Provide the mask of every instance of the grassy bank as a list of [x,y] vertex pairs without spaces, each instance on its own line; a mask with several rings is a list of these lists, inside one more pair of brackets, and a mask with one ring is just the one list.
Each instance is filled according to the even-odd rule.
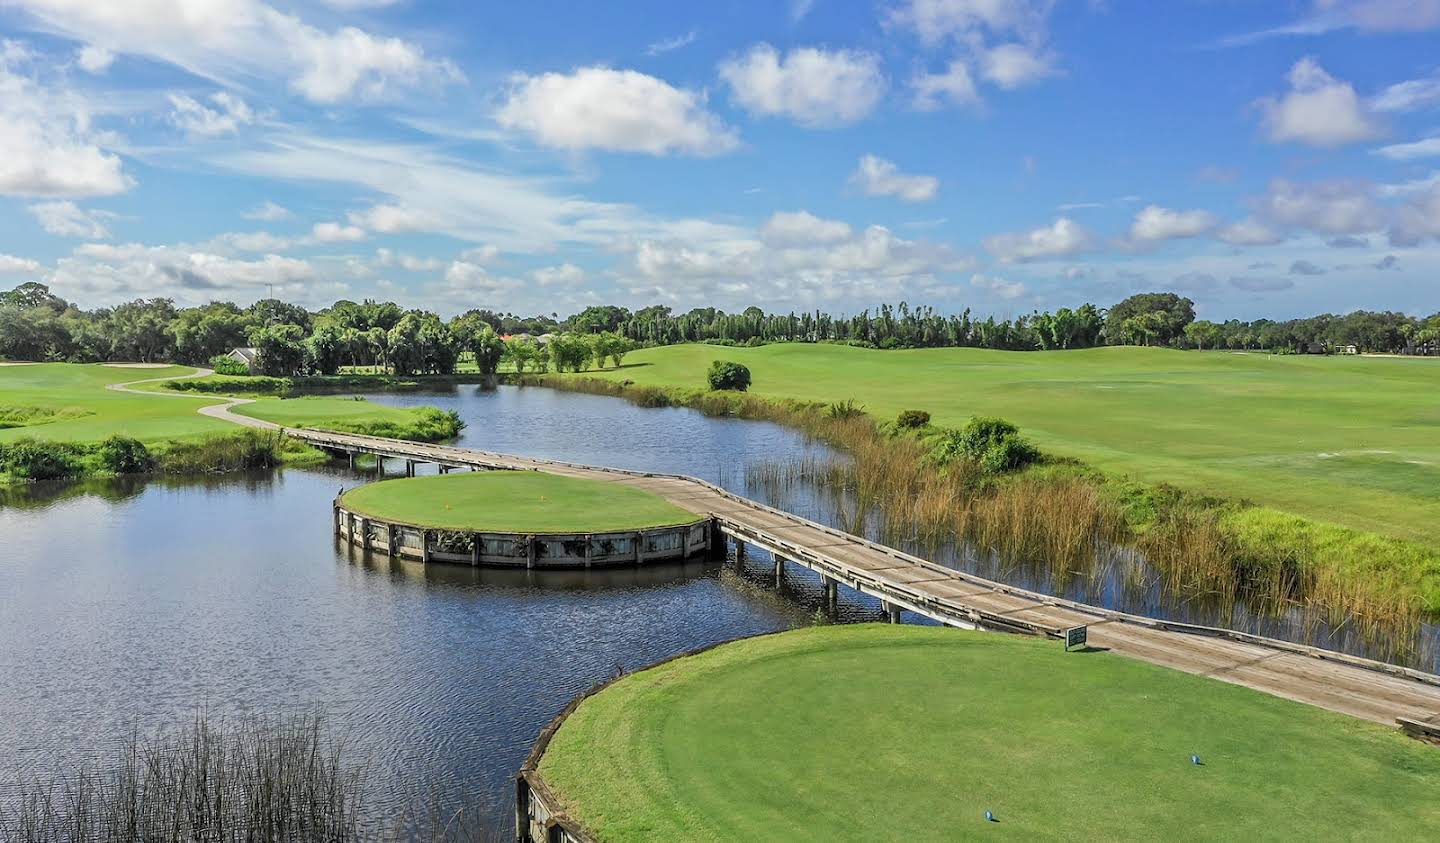
[[958,427],[972,416],[999,416],[1018,424],[1043,450],[1151,484],[1168,483],[1197,493],[1252,501],[1300,516],[1440,547],[1440,411],[1431,397],[1440,391],[1440,361],[1415,358],[1320,357],[1188,352],[1142,348],[1109,348],[1056,352],[1006,352],[964,348],[877,351],[830,345],[778,344],[753,349],[692,345],[645,349],[631,353],[622,368],[583,375],[664,388],[701,388],[706,368],[716,359],[739,361],[753,371],[752,395],[829,403],[853,398],[878,419],[889,420],[905,409],[929,410],[936,425]]
[[[196,397],[162,389],[165,378],[179,378],[195,371],[187,367],[129,368],[103,365],[37,364],[0,367],[0,482],[136,473],[189,474],[264,467],[279,464],[311,464],[324,461],[323,453],[275,434],[239,429],[232,423],[198,414],[199,408],[216,402],[214,397]],[[268,396],[245,408],[251,415],[289,426],[306,426],[426,441],[442,441],[457,436],[462,424],[456,415],[433,408],[395,408],[347,398],[316,397],[288,400]],[[153,378],[162,380],[136,388],[155,390],[157,394],[144,395],[108,389],[106,385]]]
[[1143,551],[1171,592],[1255,601],[1264,610],[1282,612],[1296,605],[1306,606],[1336,622],[1347,620],[1392,637],[1440,609],[1440,552],[1431,546],[1319,522],[1233,499],[1201,495],[1173,486],[1125,480],[1074,461],[1053,458],[1016,473],[994,475],[965,460],[936,465],[936,445],[946,430],[933,424],[907,431],[878,421],[847,403],[826,404],[752,394],[660,387],[585,376],[547,375],[527,382],[628,398],[644,406],[686,406],[708,413],[774,421],[797,428],[848,451],[854,462],[818,465],[808,462],[760,466],[778,480],[810,478],[853,490],[862,509],[881,513],[893,535],[942,541],[956,536],[993,549],[1005,558],[1051,567],[1058,582],[1075,575],[1104,576],[1096,564],[1099,548],[1119,543]]
[[700,519],[696,514],[673,505],[651,493],[613,483],[532,472],[455,473],[457,474],[391,480],[367,484],[346,492],[342,500],[347,508],[380,520],[451,530],[532,533],[593,533],[632,530],[691,523]]
[[1056,642],[943,629],[865,625],[811,628],[736,642],[627,677],[584,702],[557,732],[539,768],[573,814],[605,840],[848,840],[966,838],[992,834],[1015,839],[1414,839],[1440,835],[1440,808],[1430,796],[1440,784],[1440,753],[1395,731],[1225,683],[1103,653],[1064,653]]

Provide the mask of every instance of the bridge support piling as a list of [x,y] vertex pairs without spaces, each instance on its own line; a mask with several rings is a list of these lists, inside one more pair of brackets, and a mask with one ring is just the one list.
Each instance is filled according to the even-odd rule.
[[783,557],[778,555],[774,555],[775,569],[775,585],[777,589],[782,588],[784,584],[784,570],[785,561]]
[[355,452],[351,451],[347,451],[348,464],[349,469],[353,472],[355,468]]
[[838,581],[835,579],[826,575],[822,575],[822,604],[826,613],[833,615],[838,611]]
[[408,459],[405,461],[406,469],[406,477],[414,477],[416,474],[416,462]]
[[882,607],[887,617],[888,623],[897,624],[901,623],[901,610],[899,606],[886,601],[882,601]]

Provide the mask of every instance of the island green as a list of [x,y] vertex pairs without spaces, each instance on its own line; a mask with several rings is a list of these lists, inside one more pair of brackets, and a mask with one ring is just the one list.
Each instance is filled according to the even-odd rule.
[[349,510],[381,521],[441,529],[486,532],[553,534],[615,532],[694,523],[701,516],[676,506],[657,495],[613,481],[589,480],[529,471],[498,471],[452,474],[390,480],[360,486],[345,493],[340,503]]
[[924,627],[863,625],[810,628],[735,642],[625,677],[582,703],[558,730],[539,764],[540,773],[572,814],[605,841],[966,839],[1089,840],[1432,839],[1440,835],[1440,752],[1397,731],[1218,681],[1100,652],[1067,653],[1054,641]]

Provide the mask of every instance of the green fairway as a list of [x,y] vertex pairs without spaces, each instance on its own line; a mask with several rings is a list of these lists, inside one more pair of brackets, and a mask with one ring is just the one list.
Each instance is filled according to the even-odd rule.
[[606,841],[677,840],[908,840],[984,838],[1070,840],[1434,839],[1440,835],[1440,752],[1397,731],[1221,682],[1102,653],[1065,653],[1058,642],[949,629],[868,625],[812,628],[738,642],[627,677],[583,703],[556,733],[539,769],[576,817]]
[[752,394],[826,402],[854,399],[880,420],[890,420],[903,408],[930,411],[937,425],[960,426],[973,415],[999,415],[1017,424],[1043,449],[1149,482],[1167,482],[1207,494],[1248,499],[1309,517],[1397,537],[1440,544],[1440,360],[1430,359],[1281,356],[1118,347],[1056,352],[1008,352],[973,349],[869,350],[832,345],[780,344],[754,348],[689,345],[640,350],[630,355],[625,366],[583,376],[633,380],[640,385],[701,388],[711,360],[737,360],[753,370]]
[[56,421],[0,429],[0,442],[28,437],[69,442],[95,442],[117,433],[153,442],[233,430],[233,424],[198,415],[197,408],[218,402],[213,398],[181,396],[149,397],[105,389],[106,385],[152,378],[178,377],[192,373],[194,368],[181,366],[158,368],[123,368],[94,364],[51,363],[0,367],[0,407],[47,408],[61,411]]
[[[29,438],[82,443],[98,441],[117,433],[153,443],[237,431],[237,425],[197,414],[200,407],[221,403],[216,396],[162,391],[160,382],[137,385],[136,389],[153,390],[154,394],[140,395],[106,389],[108,384],[181,377],[195,372],[192,367],[127,368],[94,364],[49,363],[0,367],[0,442]],[[316,397],[295,399],[262,398],[239,409],[245,414],[291,426],[345,426],[368,424],[414,425],[423,412],[338,397]]]
[[595,533],[694,523],[700,516],[671,504],[655,494],[610,482],[578,479],[535,472],[503,471],[455,474],[384,481],[362,486],[345,493],[341,501],[347,509],[381,520],[451,530],[528,533]]

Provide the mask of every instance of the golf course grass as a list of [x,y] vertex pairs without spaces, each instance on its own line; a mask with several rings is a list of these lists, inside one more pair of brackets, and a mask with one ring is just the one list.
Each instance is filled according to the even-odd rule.
[[706,369],[716,359],[739,361],[753,372],[752,395],[829,402],[853,399],[879,420],[891,420],[903,409],[928,410],[938,426],[962,426],[971,416],[1000,416],[1014,423],[1043,450],[1150,483],[1168,482],[1203,494],[1246,499],[1306,517],[1398,538],[1440,544],[1440,361],[1416,358],[1280,356],[1125,347],[1049,352],[1010,352],[960,348],[877,351],[835,345],[776,344],[755,348],[686,345],[638,350],[620,368],[586,372],[581,376],[633,381],[640,386],[703,389]]
[[[0,366],[0,417],[33,423],[0,425],[0,442],[26,438],[75,443],[97,442],[117,433],[151,443],[193,438],[216,433],[232,433],[238,429],[235,424],[197,414],[200,407],[220,403],[216,397],[162,391],[160,382],[138,385],[136,389],[153,390],[156,395],[142,395],[106,389],[106,385],[141,380],[182,377],[195,371],[192,367],[126,368],[96,364],[47,363]],[[353,426],[359,424],[413,425],[419,418],[419,411],[336,397],[318,397],[286,400],[263,398],[241,408],[247,414],[289,426]]]
[[1390,729],[1221,682],[1099,652],[1065,653],[1058,642],[940,628],[866,625],[815,627],[735,642],[624,678],[582,703],[557,731],[538,768],[570,813],[605,841],[678,840],[910,840],[988,838],[1066,840],[1436,839],[1440,834],[1440,752]]
[[345,493],[340,502],[346,509],[381,521],[450,530],[516,533],[592,533],[615,532],[693,523],[701,517],[648,492],[610,482],[564,477],[537,472],[499,471],[453,474],[382,481],[361,486]]

